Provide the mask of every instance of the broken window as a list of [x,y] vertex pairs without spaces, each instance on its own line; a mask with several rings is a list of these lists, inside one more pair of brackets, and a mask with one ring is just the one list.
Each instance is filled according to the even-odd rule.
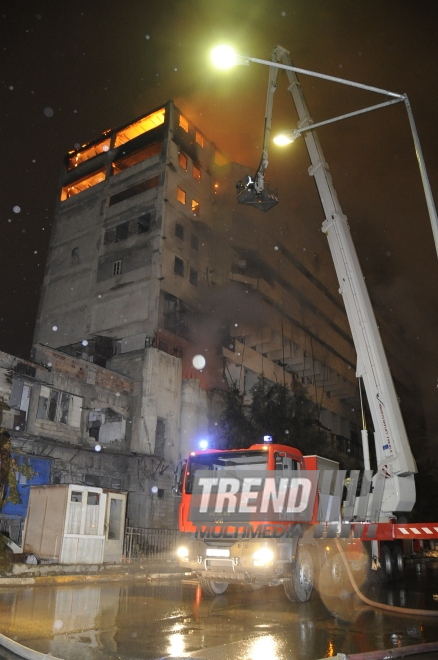
[[124,156],[116,160],[112,163],[111,174],[114,175],[138,163],[153,157],[161,153],[162,146],[162,142],[156,142],[125,156]]
[[174,273],[178,275],[183,277],[184,275],[184,264],[183,260],[176,256],[175,255],[174,268]]
[[59,397],[59,392],[53,389],[50,393],[49,397],[47,413],[47,419],[50,421],[56,421],[58,403]]
[[70,397],[67,393],[62,393],[59,405],[59,409],[58,414],[60,423],[67,424],[68,422],[68,416],[70,404]]
[[102,443],[106,443],[124,440],[126,431],[126,419],[119,413],[109,408],[101,408],[90,411],[88,422],[88,430],[89,436]]
[[199,210],[200,210],[199,206],[199,202],[195,201],[197,200],[192,199],[191,206],[191,210],[195,216],[199,216]]
[[186,171],[187,171],[188,164],[188,160],[187,156],[184,153],[180,152],[179,151],[178,158],[178,162],[181,167]]
[[[28,415],[31,393],[32,387],[24,383],[24,381],[14,376],[11,393],[9,401],[9,407],[11,409],[10,418],[10,426],[7,428],[15,428],[19,427],[20,431],[26,429],[26,423]],[[5,421],[7,417],[6,411],[8,407],[5,407],[6,409],[4,413]]]
[[198,166],[194,165],[193,164],[193,168],[192,173],[193,177],[196,181],[200,182],[201,178],[201,170]]
[[61,202],[105,180],[106,172],[105,166],[97,171],[93,173],[75,181],[63,187],[61,191]]
[[116,134],[115,143],[115,148],[129,141],[138,136],[151,130],[164,123],[165,117],[165,108],[162,108],[157,111],[150,114],[122,129]]
[[80,428],[81,419],[82,397],[73,396],[67,393],[54,390],[46,386],[42,385],[40,390],[36,418],[69,425],[75,427]]
[[124,222],[124,223],[117,225],[115,231],[115,242],[120,242],[118,241],[124,240],[128,238],[129,230],[129,222]]
[[122,260],[118,260],[114,262],[113,263],[113,276],[115,276],[121,274]]
[[186,202],[186,192],[179,187],[177,189],[177,197],[176,195],[177,201],[178,201],[183,204],[187,203]]
[[130,187],[116,194],[111,196],[109,200],[109,207],[115,204],[123,201],[131,197],[142,193],[146,191],[154,188],[158,186],[159,178],[160,177],[156,176],[155,177]]
[[90,146],[86,146],[80,150],[74,152],[70,152],[72,155],[69,156],[67,164],[67,168],[69,171],[86,161],[100,154],[108,151],[110,147],[110,138],[106,139],[95,144]]
[[149,213],[141,215],[138,219],[137,224],[137,233],[139,234],[148,232],[150,230],[151,224],[152,214],[150,213]]
[[196,131],[195,136],[196,143],[200,145],[202,147],[204,147],[204,138],[200,132]]
[[178,222],[176,222],[175,227],[175,237],[177,237],[181,239],[184,239],[184,228],[182,224]]
[[198,237],[194,234],[192,232],[191,237],[191,248],[197,251],[198,251],[199,247],[199,241]]
[[197,286],[198,284],[198,272],[196,269],[192,268],[190,268],[190,274],[189,279],[190,283],[194,286]]
[[181,115],[179,117],[179,126],[186,132],[188,132],[189,128],[188,120],[186,119]]

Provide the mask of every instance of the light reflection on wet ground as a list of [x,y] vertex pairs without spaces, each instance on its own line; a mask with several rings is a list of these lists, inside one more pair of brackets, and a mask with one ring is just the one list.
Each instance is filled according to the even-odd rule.
[[[98,585],[4,589],[0,590],[0,631],[32,648],[67,660],[144,659],[183,655],[210,660],[310,660],[332,656],[339,652],[351,653],[438,640],[438,619],[418,618],[390,614],[364,607],[356,598],[326,599],[327,606],[336,606],[337,616],[333,615],[317,597],[305,604],[295,605],[287,600],[281,587],[248,592],[232,587],[225,595],[214,599],[204,598],[195,584],[182,584],[178,581],[151,583],[137,581],[124,584],[110,583]],[[421,565],[421,570],[413,569],[404,583],[388,588],[373,588],[367,593],[371,597],[390,604],[424,608],[438,607],[433,595],[438,592],[438,562]]]

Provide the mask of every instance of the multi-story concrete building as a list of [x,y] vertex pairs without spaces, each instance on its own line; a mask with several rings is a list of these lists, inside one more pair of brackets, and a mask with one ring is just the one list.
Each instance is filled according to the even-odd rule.
[[[173,464],[190,451],[201,437],[214,437],[221,402],[216,392],[234,383],[247,395],[261,374],[269,381],[291,385],[294,378],[306,385],[309,397],[319,405],[321,423],[339,451],[360,457],[354,347],[324,235],[309,237],[309,250],[298,248],[288,229],[289,219],[280,204],[266,216],[236,202],[236,182],[249,172],[240,165],[227,162],[222,153],[170,102],[125,126],[105,132],[96,140],[68,154],[65,158],[36,327],[33,360],[44,365],[44,347],[52,347],[58,367],[68,355],[83,388],[55,386],[62,410],[63,392],[67,390],[77,424],[65,438],[65,425],[38,417],[39,406],[51,406],[45,379],[37,386],[29,407],[36,415],[27,422],[27,432],[86,448],[97,440],[131,475],[123,487],[131,491],[127,511],[132,525],[159,524],[150,514],[150,493],[141,478],[131,476],[141,461],[146,474],[153,474],[158,461],[165,499],[171,501],[170,480]],[[97,401],[88,391],[100,370],[127,382],[127,391],[112,392],[107,402]],[[191,359],[199,353],[206,359],[205,368],[196,370]],[[74,404],[77,396],[91,397],[85,405]],[[62,483],[71,477],[61,470],[59,476]],[[121,430],[114,436],[116,422]],[[85,479],[79,469],[76,478]]]

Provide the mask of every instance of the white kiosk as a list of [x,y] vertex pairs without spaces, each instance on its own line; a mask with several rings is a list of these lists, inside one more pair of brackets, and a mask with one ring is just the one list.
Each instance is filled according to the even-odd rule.
[[24,531],[23,552],[35,554],[38,559],[64,564],[100,564],[104,562],[116,562],[121,561],[123,546],[124,528],[126,505],[126,493],[88,486],[66,484],[64,485],[42,485],[31,487],[30,492],[29,504]]

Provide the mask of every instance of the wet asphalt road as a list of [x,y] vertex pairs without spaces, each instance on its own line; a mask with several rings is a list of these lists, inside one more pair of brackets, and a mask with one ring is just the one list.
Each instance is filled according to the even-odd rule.
[[[324,604],[318,596],[301,605],[292,604],[286,599],[282,587],[266,588],[251,593],[232,586],[225,595],[212,599],[204,597],[194,583],[173,580],[165,582],[115,582],[96,585],[0,589],[0,632],[34,649],[67,660],[100,660],[104,658],[145,660],[169,656],[187,656],[209,660],[313,660],[334,655],[339,652],[350,653],[403,646],[425,642],[438,641],[438,619],[395,615],[362,606],[357,599],[344,593],[344,598],[333,599],[326,595]],[[413,566],[404,582],[390,588],[374,587],[366,593],[371,597],[390,604],[429,609],[438,607],[434,594],[438,594],[438,561],[422,562],[419,569]]]

